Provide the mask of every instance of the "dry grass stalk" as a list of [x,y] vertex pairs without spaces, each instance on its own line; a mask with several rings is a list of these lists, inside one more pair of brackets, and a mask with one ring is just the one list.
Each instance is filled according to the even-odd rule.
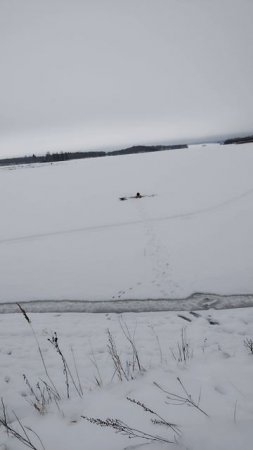
[[20,442],[27,447],[31,448],[33,450],[39,450],[39,447],[33,442],[32,441],[28,433],[28,431],[34,435],[38,440],[42,449],[45,450],[45,448],[40,438],[37,433],[30,428],[23,425],[21,421],[15,413],[13,410],[12,412],[20,428],[20,432],[16,429],[7,421],[6,408],[2,398],[3,416],[4,417],[0,417],[0,425],[2,425],[8,434],[8,435],[13,437],[15,438]]
[[51,338],[48,338],[48,340],[52,345],[61,358],[63,366],[63,372],[65,377],[65,381],[67,397],[69,400],[70,396],[70,388],[69,379],[71,380],[74,387],[80,398],[82,398],[83,394],[82,389],[79,388],[75,380],[65,357],[59,346],[59,342],[58,337],[56,332],[54,332]]
[[180,405],[185,405],[190,406],[196,408],[199,412],[203,413],[206,417],[210,416],[203,410],[199,407],[200,400],[201,396],[201,390],[198,399],[198,401],[194,401],[191,395],[192,394],[189,394],[184,385],[179,377],[177,377],[177,381],[178,381],[184,393],[184,395],[175,394],[168,391],[161,387],[157,382],[153,382],[154,385],[167,395],[166,398],[168,401],[164,402],[167,404]]
[[248,338],[244,340],[244,344],[247,349],[251,352],[252,355],[253,353],[253,340],[250,338]]
[[188,341],[185,328],[184,327],[181,331],[181,337],[180,342],[177,343],[177,347],[176,351],[175,351],[171,349],[171,352],[173,357],[177,362],[186,364],[193,356],[193,352],[190,345],[189,341]]
[[134,399],[127,397],[127,400],[134,404],[141,407],[144,411],[149,413],[157,417],[159,419],[151,419],[152,423],[161,425],[165,425],[171,429],[176,435],[180,435],[181,433],[179,427],[175,424],[171,423],[167,421],[156,412],[148,407],[143,403]]
[[80,416],[84,419],[91,423],[101,427],[114,428],[115,432],[126,436],[129,438],[140,438],[150,442],[157,442],[169,444],[171,443],[175,444],[175,440],[170,442],[170,440],[160,436],[150,434],[129,426],[122,421],[117,419],[109,418],[104,420],[97,418],[91,418],[84,416]]
[[28,323],[31,329],[34,339],[35,339],[42,364],[46,375],[53,389],[59,400],[61,399],[61,397],[54,383],[49,374],[46,363],[44,358],[43,353],[41,348],[36,334],[33,328],[31,320],[28,316],[25,310],[21,306],[21,305],[17,303],[18,306],[25,319]]
[[127,373],[124,368],[120,357],[114,340],[112,335],[109,329],[107,330],[107,334],[108,342],[107,347],[109,354],[110,355],[114,366],[115,372],[117,375],[120,381],[123,381],[123,379],[129,380]]

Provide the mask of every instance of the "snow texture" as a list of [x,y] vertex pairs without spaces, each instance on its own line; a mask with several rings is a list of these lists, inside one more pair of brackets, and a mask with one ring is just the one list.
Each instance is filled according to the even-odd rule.
[[[117,450],[130,449],[142,443],[144,449],[155,450],[167,448],[177,448],[181,450],[239,450],[251,450],[253,435],[252,425],[253,409],[252,380],[252,354],[244,345],[244,339],[252,338],[253,322],[253,308],[220,311],[210,310],[193,314],[189,312],[175,312],[127,314],[120,316],[116,314],[31,314],[30,319],[43,353],[50,376],[62,396],[59,412],[55,404],[50,404],[45,415],[40,415],[30,403],[35,400],[23,379],[25,373],[34,389],[37,381],[46,377],[31,327],[21,314],[0,315],[0,389],[12,426],[19,429],[12,411],[21,419],[23,424],[31,428],[38,434],[47,450],[61,449],[90,450]],[[134,398],[144,403],[167,420],[180,426],[182,433],[177,445],[147,444],[139,439],[131,440],[106,428],[100,428],[85,421],[80,416],[121,419],[129,425],[149,433],[168,438],[174,437],[168,428],[152,424],[150,415],[137,406],[127,401],[126,397]],[[126,324],[135,341],[141,364],[145,370],[142,374],[137,373],[133,380],[120,382],[114,373],[114,368],[108,353],[106,331],[110,329],[123,362],[131,358],[131,348],[119,325]],[[70,390],[70,399],[66,400],[66,388],[60,359],[48,341],[54,331],[58,334],[60,346],[74,374],[75,372],[71,348],[74,352],[85,397],[80,400],[72,386]],[[209,417],[194,408],[184,405],[176,405],[166,399],[166,395],[154,385],[154,381],[170,392],[179,395],[184,393],[176,377],[178,376],[194,401],[199,401],[199,406]],[[0,427],[0,449],[20,450],[24,447],[16,440],[7,436]],[[190,356],[186,363],[177,361],[178,345],[181,341],[182,327],[189,347]],[[33,442],[41,449],[38,439],[28,431]],[[97,387],[95,379],[99,371],[102,387]]]
[[[105,301],[186,298],[197,292],[224,295],[253,294],[253,250],[252,237],[253,221],[252,200],[253,194],[252,171],[253,157],[252,144],[222,147],[218,145],[198,146],[183,150],[75,161],[48,165],[6,168],[0,170],[1,221],[0,226],[0,278],[1,284],[0,303],[7,303],[19,301],[71,300],[102,301],[101,310]],[[120,202],[118,197],[132,195],[139,191],[144,194],[156,196]],[[251,297],[247,297],[241,304],[248,305]],[[181,304],[180,309],[188,308],[185,304]]]

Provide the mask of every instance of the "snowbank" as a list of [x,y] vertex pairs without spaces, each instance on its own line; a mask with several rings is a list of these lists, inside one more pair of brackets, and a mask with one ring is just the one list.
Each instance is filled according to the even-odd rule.
[[[148,445],[141,439],[129,439],[106,428],[101,428],[85,421],[81,416],[104,418],[110,417],[122,420],[129,426],[166,439],[174,439],[174,433],[167,427],[152,424],[151,418],[158,418],[146,412],[140,407],[128,401],[127,397],[142,402],[166,420],[179,426],[181,434],[177,438],[179,449],[202,450],[229,450],[251,450],[253,437],[252,424],[253,407],[252,384],[252,355],[244,343],[245,339],[252,338],[253,308],[221,311],[204,311],[196,315],[186,312],[124,314],[121,318],[114,314],[38,314],[30,315],[31,322],[42,350],[49,374],[62,398],[58,403],[58,409],[54,401],[47,405],[43,416],[32,406],[35,401],[30,389],[23,379],[24,373],[37,393],[36,382],[46,379],[49,383],[43,367],[32,330],[21,314],[0,315],[0,339],[1,343],[0,360],[1,369],[0,388],[12,426],[21,431],[13,414],[13,410],[25,425],[32,428],[39,436],[47,450],[76,448],[89,450],[94,449],[116,450],[134,447],[142,443],[144,448],[155,450],[174,447],[155,443]],[[128,327],[129,333],[133,336],[143,372],[136,372],[132,380],[120,382],[115,373],[115,368],[109,355],[107,329],[111,332],[125,369],[127,361],[132,361],[132,349],[121,328],[124,324]],[[84,396],[80,399],[70,381],[70,399],[66,400],[66,384],[61,359],[48,340],[55,330],[58,334],[59,344],[76,379],[73,357],[74,353]],[[158,384],[173,395],[186,396],[178,378],[201,410],[188,404],[170,400],[153,382]],[[9,438],[1,426],[0,433],[0,442],[11,450],[19,450],[24,447],[15,439]],[[183,327],[189,357],[184,361],[179,361],[179,348],[182,342],[181,335]],[[39,450],[41,446],[36,436],[28,431],[30,438]],[[101,384],[98,388],[96,379]]]

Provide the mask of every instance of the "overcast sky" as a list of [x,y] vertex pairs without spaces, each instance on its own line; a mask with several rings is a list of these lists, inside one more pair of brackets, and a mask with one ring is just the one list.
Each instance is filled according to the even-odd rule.
[[46,151],[100,148],[111,148],[139,143],[171,142],[231,134],[253,132],[253,0],[0,0],[0,156],[34,153],[42,153]]

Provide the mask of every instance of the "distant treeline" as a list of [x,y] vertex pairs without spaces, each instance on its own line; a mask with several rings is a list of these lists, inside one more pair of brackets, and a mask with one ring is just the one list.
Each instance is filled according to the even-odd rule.
[[[183,144],[179,145],[161,145],[151,146],[141,145],[129,147],[129,148],[111,151],[90,151],[68,152],[57,152],[51,153],[49,152],[44,155],[40,156],[35,155],[12,158],[0,159],[0,166],[13,165],[27,164],[38,163],[49,163],[70,160],[101,157],[110,156],[125,155],[142,153],[155,152],[169,150],[185,149],[188,148],[188,144]],[[227,139],[223,141],[215,142],[222,145],[237,144],[244,144],[253,142],[253,135],[243,137],[236,137]]]
[[109,156],[125,155],[141,153],[154,152],[160,151],[169,150],[183,149],[189,147],[185,145],[172,145],[166,146],[162,145],[152,146],[145,146],[141,145],[119,150],[111,151],[106,152],[106,151],[65,152],[46,153],[46,155],[38,156],[34,154],[32,156],[28,156],[11,158],[1,159],[0,162],[0,166],[13,165],[27,164],[38,163],[48,163],[55,162],[78,159],[93,158]]
[[240,144],[249,143],[253,142],[253,135],[245,137],[237,137],[225,140],[223,143],[224,145],[235,144]]

